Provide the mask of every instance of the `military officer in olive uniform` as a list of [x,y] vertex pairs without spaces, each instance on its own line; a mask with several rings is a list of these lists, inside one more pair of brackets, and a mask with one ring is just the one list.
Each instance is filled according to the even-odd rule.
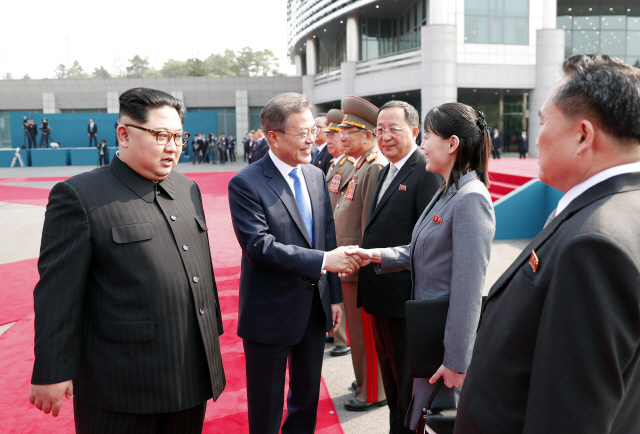
[[[380,172],[388,164],[388,160],[379,152],[373,130],[376,126],[378,111],[377,107],[365,100],[354,96],[346,96],[342,102],[343,120],[338,126],[342,128],[341,139],[345,154],[353,159],[354,168],[348,176],[340,179],[339,196],[334,208],[336,235],[338,246],[361,245],[367,214],[375,194]],[[371,317],[357,306],[358,273],[342,278],[343,298],[353,365],[357,383],[355,397],[345,403],[345,409],[353,411],[362,411],[386,404],[385,396],[376,354]]]
[[[356,160],[343,154],[343,148],[340,136],[341,128],[337,126],[343,121],[344,114],[341,110],[335,109],[331,109],[327,115],[327,119],[328,125],[324,131],[326,135],[326,150],[332,158],[329,162],[326,178],[330,189],[330,198],[333,210],[335,208],[340,192],[350,178],[351,172],[354,168],[353,163]],[[351,351],[347,340],[346,321],[344,317],[333,337],[335,346],[330,352],[331,356],[335,357],[349,354]],[[345,311],[343,303],[340,304],[343,313]],[[334,185],[332,188],[332,182],[335,178]]]

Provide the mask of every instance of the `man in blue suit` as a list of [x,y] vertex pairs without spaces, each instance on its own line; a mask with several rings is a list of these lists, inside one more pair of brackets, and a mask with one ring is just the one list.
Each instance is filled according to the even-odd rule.
[[324,345],[326,332],[332,333],[338,328],[342,315],[339,305],[342,301],[341,284],[336,272],[352,273],[360,267],[361,261],[345,255],[344,248],[336,249],[335,229],[328,188],[322,171],[310,165],[312,144],[318,133],[308,96],[287,92],[271,99],[261,112],[261,123],[271,148],[262,159],[246,167],[231,179],[229,186],[229,201],[234,229],[243,253],[240,278],[238,334],[243,340],[246,362],[249,433],[278,433],[281,421],[286,367],[288,361],[290,382],[287,400],[288,413],[282,426],[282,433],[313,433],[315,428]]

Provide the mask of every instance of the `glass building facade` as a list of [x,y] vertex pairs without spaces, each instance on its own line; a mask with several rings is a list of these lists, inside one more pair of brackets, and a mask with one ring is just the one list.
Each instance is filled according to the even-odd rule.
[[588,53],[604,53],[613,55],[636,67],[640,67],[640,2],[630,3],[616,3],[607,1],[579,4],[559,1],[558,8],[557,27],[565,30],[565,56]]
[[529,45],[529,0],[465,0],[465,43],[520,45]]

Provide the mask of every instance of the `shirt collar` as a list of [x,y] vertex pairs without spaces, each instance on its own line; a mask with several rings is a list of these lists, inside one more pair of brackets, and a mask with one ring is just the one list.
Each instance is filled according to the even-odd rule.
[[293,167],[282,161],[273,153],[271,149],[270,148],[269,153],[269,154],[275,166],[285,179],[287,178],[292,170],[300,167],[300,165]]
[[574,186],[561,198],[556,209],[556,216],[560,214],[575,199],[587,190],[592,187],[612,177],[619,175],[636,172],[640,172],[640,162],[626,164],[612,167],[602,171],[594,175],[581,183]]
[[397,162],[395,163],[391,163],[390,161],[390,164],[394,164],[398,170],[399,171],[401,170],[403,166],[409,158],[418,148],[418,146],[414,144],[412,149],[407,155]]
[[322,143],[322,144],[317,146],[317,151],[318,153],[322,151],[322,148],[323,150],[325,146],[326,148],[326,142]]

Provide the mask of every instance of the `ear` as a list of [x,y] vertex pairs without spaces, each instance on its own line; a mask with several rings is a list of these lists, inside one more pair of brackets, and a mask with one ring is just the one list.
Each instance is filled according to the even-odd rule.
[[448,153],[451,154],[455,154],[458,150],[459,144],[459,140],[458,136],[454,135],[449,138],[450,143],[449,144],[449,148]]
[[368,144],[373,138],[374,136],[372,132],[373,131],[367,130],[365,132],[365,136],[367,139]]
[[578,126],[580,135],[579,140],[576,151],[576,155],[580,156],[584,156],[588,153],[592,153],[594,151],[593,147],[595,136],[595,129],[593,123],[586,119],[580,121]]
[[268,144],[271,146],[273,144],[277,149],[279,144],[278,141],[280,137],[275,131],[269,131],[267,137]]
[[414,126],[412,129],[412,134],[413,140],[415,143],[415,141],[419,135],[420,130],[419,126]]
[[118,140],[119,146],[123,147],[124,148],[128,148],[129,146],[129,139],[128,128],[121,124],[117,127],[116,134]]

